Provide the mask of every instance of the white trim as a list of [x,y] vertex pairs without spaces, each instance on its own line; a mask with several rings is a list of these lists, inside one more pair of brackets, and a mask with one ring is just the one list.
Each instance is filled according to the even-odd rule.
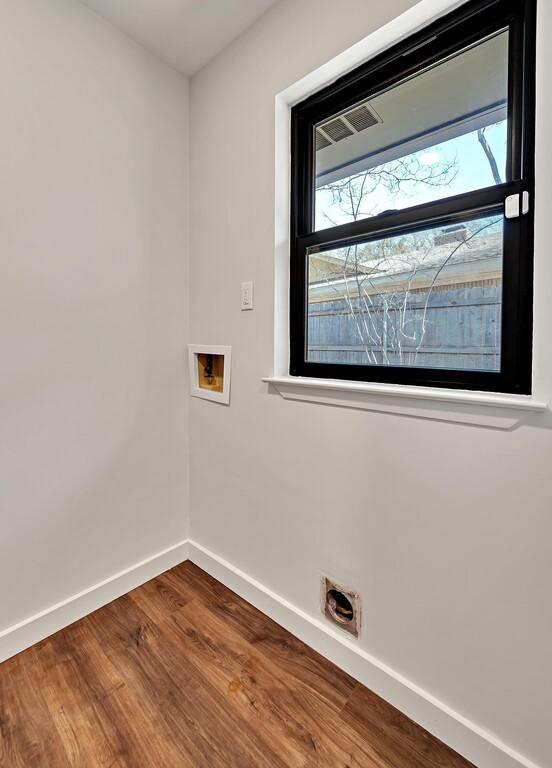
[[293,385],[307,388],[365,393],[383,395],[395,398],[411,398],[434,401],[453,402],[535,412],[541,412],[547,409],[546,403],[539,402],[528,396],[505,395],[475,391],[422,387],[371,383],[354,381],[297,377],[266,377],[262,381],[283,387]]
[[16,624],[0,631],[0,662],[4,661],[110,602],[182,562],[188,559],[188,541],[184,540],[103,580],[80,592],[67,598]]
[[364,38],[288,87],[277,96],[283,100],[291,107],[340,77],[410,36],[423,29],[447,14],[465,4],[469,0],[422,0],[374,31]]
[[196,542],[189,540],[189,559],[318,652],[389,702],[480,768],[541,768],[502,742],[499,738],[480,727],[358,646],[357,642],[321,619],[313,617],[250,576]]
[[541,413],[547,410],[547,404],[527,396],[505,395],[482,392],[361,382],[286,376],[263,377],[264,382],[274,386],[283,398],[336,406],[391,413],[435,420],[478,425],[498,429],[510,429],[519,423],[524,414]]
[[[189,358],[190,390],[191,396],[213,401],[228,405],[230,400],[231,362],[231,346],[189,344],[188,349]],[[223,392],[218,392],[200,387],[198,383],[198,354],[222,355],[224,359],[223,364]]]

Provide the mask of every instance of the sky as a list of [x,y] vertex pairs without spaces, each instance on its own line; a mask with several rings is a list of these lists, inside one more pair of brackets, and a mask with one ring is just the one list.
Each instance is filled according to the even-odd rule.
[[[421,184],[408,184],[396,194],[392,195],[381,186],[366,200],[366,210],[373,210],[373,215],[392,208],[401,209],[412,206],[494,185],[494,181],[489,163],[477,138],[477,132],[474,131],[418,152],[414,155],[423,165],[429,167],[444,163],[455,161],[457,170],[454,180],[445,186],[434,187]],[[332,226],[327,216],[338,225],[351,220],[351,216],[342,212],[339,205],[333,203],[331,192],[321,189],[316,191],[316,230]],[[485,128],[485,136],[494,154],[502,179],[505,180],[505,171],[507,148],[507,120]]]

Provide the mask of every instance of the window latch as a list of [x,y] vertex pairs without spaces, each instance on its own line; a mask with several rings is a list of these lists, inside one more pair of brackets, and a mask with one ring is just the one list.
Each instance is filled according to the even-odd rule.
[[530,201],[529,192],[525,191],[521,194],[516,194],[506,197],[505,202],[505,215],[507,219],[514,219],[518,218],[522,215],[529,213],[530,207]]

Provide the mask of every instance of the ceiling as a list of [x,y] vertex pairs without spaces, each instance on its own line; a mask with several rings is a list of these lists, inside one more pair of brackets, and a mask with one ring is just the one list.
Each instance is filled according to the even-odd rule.
[[82,2],[171,65],[187,75],[192,75],[249,26],[278,0],[82,0]]

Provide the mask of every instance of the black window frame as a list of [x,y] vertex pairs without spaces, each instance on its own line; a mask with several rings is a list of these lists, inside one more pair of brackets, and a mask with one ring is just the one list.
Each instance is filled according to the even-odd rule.
[[[293,107],[291,111],[290,334],[290,375],[521,394],[530,394],[532,382],[534,181],[535,169],[535,92],[536,0],[472,0]],[[439,369],[408,366],[370,365],[312,362],[307,360],[307,256],[309,247],[336,247],[429,227],[453,224],[468,217],[474,218],[504,211],[505,197],[529,192],[530,212],[515,219],[504,219],[501,348],[501,371]],[[314,127],[318,124],[473,43],[508,27],[509,31],[508,118],[506,183],[316,231],[314,225],[315,174]]]

